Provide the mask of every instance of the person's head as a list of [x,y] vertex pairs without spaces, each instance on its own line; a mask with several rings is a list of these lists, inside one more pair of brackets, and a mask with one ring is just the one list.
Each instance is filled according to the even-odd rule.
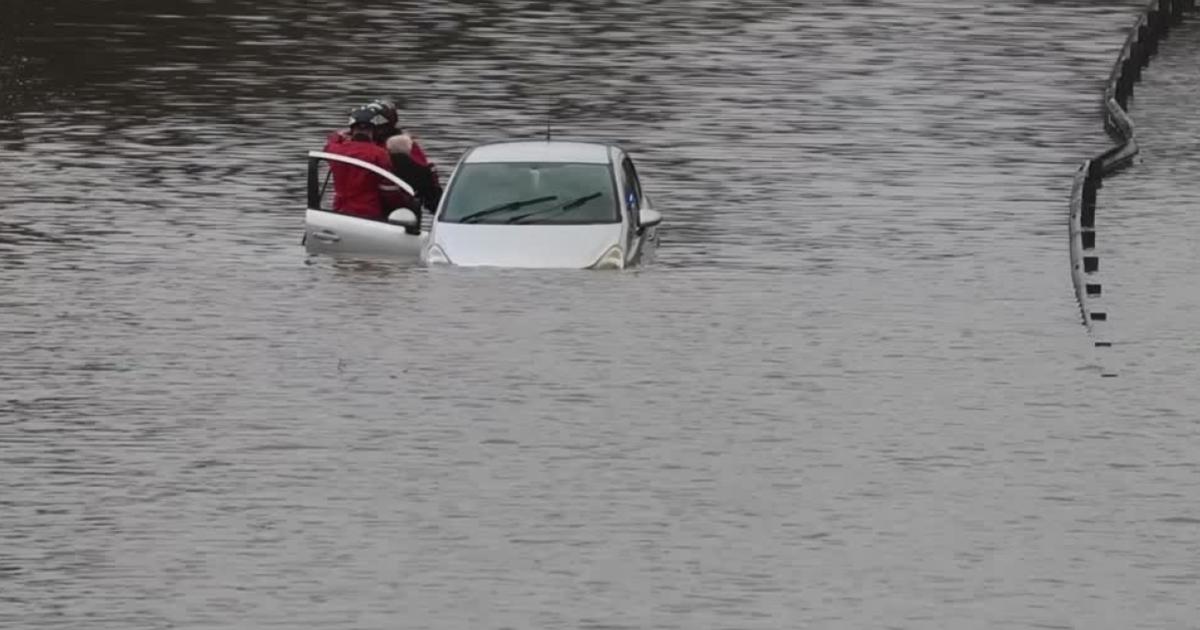
[[386,142],[386,147],[389,153],[403,155],[410,155],[413,147],[413,139],[407,134],[402,133],[389,137]]
[[376,109],[365,107],[361,107],[351,111],[348,122],[351,138],[358,140],[373,140],[374,135],[377,127],[385,120]]
[[384,122],[376,127],[376,139],[381,142],[394,135],[398,132],[398,109],[396,103],[389,99],[380,98],[371,102],[368,107],[375,108],[383,118]]

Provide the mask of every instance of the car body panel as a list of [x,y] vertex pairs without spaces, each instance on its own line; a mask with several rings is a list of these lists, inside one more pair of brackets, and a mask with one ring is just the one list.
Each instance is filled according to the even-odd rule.
[[405,227],[335,212],[325,207],[322,201],[328,188],[328,177],[323,187],[320,183],[319,168],[321,162],[337,161],[368,170],[387,180],[391,184],[412,194],[412,187],[393,174],[372,164],[345,156],[310,150],[308,176],[308,207],[305,214],[305,233],[302,241],[309,253],[354,256],[406,258],[416,261],[428,237],[428,232],[410,233]]
[[436,242],[453,266],[487,266],[537,268],[585,268],[595,264],[608,249],[619,242],[623,225],[617,223],[584,225],[507,225],[442,223],[434,228]]
[[409,258],[415,261],[419,259],[420,252],[428,239],[429,233],[409,234],[405,227],[348,215],[310,208],[306,211],[304,243],[308,252],[315,254],[349,255],[372,257]]

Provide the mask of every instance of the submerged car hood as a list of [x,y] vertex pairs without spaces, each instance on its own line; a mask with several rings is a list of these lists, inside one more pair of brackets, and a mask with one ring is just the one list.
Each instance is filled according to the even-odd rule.
[[441,248],[453,265],[540,268],[585,268],[595,264],[609,248],[620,243],[622,228],[621,223],[580,225],[505,225],[438,223],[434,230],[433,242]]

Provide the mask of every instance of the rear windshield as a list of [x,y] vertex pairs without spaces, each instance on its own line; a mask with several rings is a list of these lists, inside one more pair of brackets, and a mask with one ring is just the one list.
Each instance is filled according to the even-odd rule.
[[606,164],[574,163],[468,163],[460,165],[448,192],[439,221],[461,223],[511,224],[579,224],[612,223],[620,221],[611,168]]

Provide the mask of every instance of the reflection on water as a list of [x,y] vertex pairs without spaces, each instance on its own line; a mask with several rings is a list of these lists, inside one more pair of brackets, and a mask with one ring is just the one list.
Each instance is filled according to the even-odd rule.
[[[1134,104],[1146,160],[1104,190],[1106,290],[1132,349],[1118,379],[1100,380],[1075,308],[1067,267],[1066,202],[1077,161],[1104,146],[1095,99],[1139,2],[795,3],[368,3],[349,9],[288,1],[9,3],[0,29],[0,452],[0,627],[159,627],[930,627],[1170,627],[1191,621],[1195,451],[1189,440],[1197,348],[1187,342],[1193,293],[1173,261],[1188,257],[1188,95],[1195,29],[1173,35]],[[408,268],[389,263],[306,259],[299,244],[305,153],[357,102],[383,94],[403,95],[407,123],[447,171],[466,147],[486,139],[543,134],[548,114],[558,135],[618,140],[636,155],[646,186],[667,218],[657,264],[618,274]]]

